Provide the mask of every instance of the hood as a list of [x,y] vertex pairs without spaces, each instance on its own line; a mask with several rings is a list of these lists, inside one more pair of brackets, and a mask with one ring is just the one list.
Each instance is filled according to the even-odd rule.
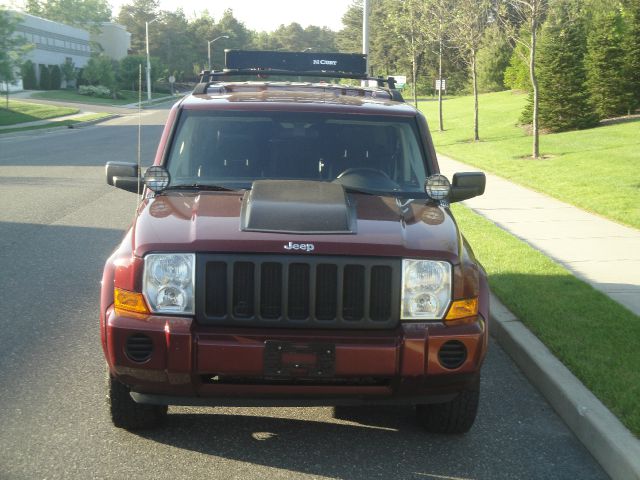
[[374,256],[428,258],[436,258],[458,263],[461,241],[457,226],[448,209],[433,205],[426,205],[424,200],[408,201],[393,198],[362,194],[347,194],[346,200],[356,221],[349,232],[322,232],[302,233],[254,231],[242,230],[243,204],[250,192],[171,192],[144,200],[133,228],[132,242],[135,254],[140,257],[152,251],[255,253]]

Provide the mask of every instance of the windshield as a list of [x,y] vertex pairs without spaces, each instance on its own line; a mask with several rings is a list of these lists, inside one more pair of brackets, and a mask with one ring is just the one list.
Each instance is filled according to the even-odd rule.
[[339,183],[350,189],[378,192],[422,192],[426,176],[425,163],[414,118],[279,112],[221,112],[184,110],[182,114],[166,166],[171,176],[171,186],[190,185],[215,185],[230,188],[251,188],[252,181],[262,179],[293,179],[323,181]]

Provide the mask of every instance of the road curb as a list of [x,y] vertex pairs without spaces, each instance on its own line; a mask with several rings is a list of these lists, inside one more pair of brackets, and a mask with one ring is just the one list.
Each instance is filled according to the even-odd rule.
[[536,336],[532,333],[492,294],[491,305],[492,334],[501,346],[510,356],[529,380],[544,396],[559,415],[612,479],[617,480],[640,480],[640,442],[549,350]]
[[93,125],[106,121],[121,117],[121,115],[119,114],[110,114],[110,115],[92,120],[77,123],[77,124],[68,125],[67,128],[75,129],[76,128],[81,128],[87,126]]

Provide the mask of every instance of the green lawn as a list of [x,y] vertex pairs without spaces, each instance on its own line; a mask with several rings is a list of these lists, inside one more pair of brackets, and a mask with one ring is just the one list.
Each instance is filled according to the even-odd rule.
[[0,135],[10,133],[32,130],[38,130],[64,126],[71,127],[80,123],[86,122],[112,116],[112,114],[106,113],[94,113],[80,116],[73,119],[54,121],[48,123],[44,125],[30,126],[12,128],[0,130]]
[[5,107],[4,99],[1,104],[0,113],[0,126],[13,125],[28,122],[36,121],[74,114],[80,111],[76,108],[62,107],[50,105],[36,104],[11,100],[9,102],[9,111]]
[[479,127],[481,142],[470,141],[473,135],[473,96],[447,99],[443,104],[445,132],[438,132],[438,102],[423,102],[419,104],[427,116],[437,151],[455,159],[501,176],[579,207],[636,228],[640,228],[640,119],[586,130],[540,135],[540,150],[545,159],[536,160],[530,159],[532,138],[515,124],[526,101],[526,95],[508,91],[481,95],[479,99]]
[[[31,98],[37,98],[51,100],[62,100],[60,101],[104,105],[123,105],[138,102],[138,92],[128,91],[119,91],[118,93],[122,98],[116,100],[107,98],[100,98],[79,94],[75,91],[71,90],[54,90],[50,91],[34,93]],[[152,93],[152,99],[165,97],[169,94],[163,93]],[[143,92],[142,100],[146,101],[146,92]]]
[[640,318],[603,294],[582,281],[535,249],[463,206],[455,204],[452,208],[463,233],[473,246],[476,255],[487,270],[491,289],[510,310],[613,412],[636,436],[640,437],[640,350],[636,346],[640,333]]

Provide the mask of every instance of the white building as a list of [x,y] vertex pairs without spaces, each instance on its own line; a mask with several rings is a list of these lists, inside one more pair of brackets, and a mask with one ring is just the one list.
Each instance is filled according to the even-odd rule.
[[[77,69],[85,68],[92,54],[92,42],[99,46],[98,50],[114,59],[119,60],[126,56],[129,48],[131,34],[121,25],[110,23],[104,23],[100,25],[102,32],[98,34],[92,34],[88,31],[21,12],[8,12],[20,18],[20,23],[16,26],[15,35],[23,36],[28,44],[32,44],[33,48],[28,52],[24,59],[25,61],[29,60],[34,64],[37,81],[41,80],[39,65],[58,66],[71,61]],[[22,81],[18,80],[15,84],[9,86],[11,91],[19,91],[23,89]]]
[[124,26],[114,23],[104,22],[100,24],[100,33],[95,34],[91,32],[91,40],[100,46],[104,54],[115,60],[120,60],[127,56],[129,50],[131,45],[131,35]]

